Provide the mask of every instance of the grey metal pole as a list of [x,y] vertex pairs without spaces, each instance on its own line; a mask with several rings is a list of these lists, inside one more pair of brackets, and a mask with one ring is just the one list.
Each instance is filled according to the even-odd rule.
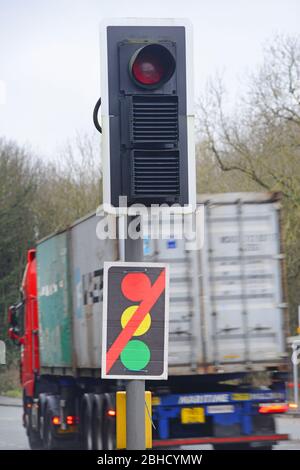
[[127,382],[126,391],[126,448],[129,450],[145,450],[145,380],[132,380]]
[[[131,380],[127,382],[126,389],[126,448],[129,450],[145,450],[145,380]],[[125,241],[125,261],[143,261],[143,239],[139,238],[135,240],[128,238]],[[134,217],[127,217],[127,229],[132,221],[137,222]]]
[[[143,240],[142,238],[134,239],[129,238],[128,235],[125,241],[125,261],[143,261]],[[129,228],[130,223],[134,223],[135,227],[137,226],[140,221],[141,217],[139,216],[127,216],[127,233],[128,234],[128,226]],[[141,226],[140,229],[141,231]]]

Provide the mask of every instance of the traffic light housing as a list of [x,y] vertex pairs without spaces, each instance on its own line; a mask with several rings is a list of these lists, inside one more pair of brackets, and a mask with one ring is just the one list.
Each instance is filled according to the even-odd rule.
[[103,25],[101,40],[102,57],[101,64],[102,126],[103,130],[102,145],[104,201],[111,208],[119,207],[119,196],[127,196],[127,206],[140,203],[148,207],[154,204],[178,205],[191,207],[195,205],[195,167],[193,129],[193,100],[191,79],[192,57],[189,25],[185,21],[169,20],[118,20],[109,20]]

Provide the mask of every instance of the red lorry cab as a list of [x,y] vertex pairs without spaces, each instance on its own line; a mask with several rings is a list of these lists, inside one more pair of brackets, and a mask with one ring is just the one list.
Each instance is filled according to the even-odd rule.
[[15,314],[18,319],[16,323],[18,328],[12,326],[9,331],[9,336],[14,340],[20,343],[21,347],[21,380],[23,389],[26,396],[31,397],[34,395],[34,382],[35,375],[39,373],[39,355],[38,332],[38,313],[37,290],[37,278],[36,255],[36,250],[32,249],[27,252],[27,262],[22,283],[22,302],[16,306],[10,308],[10,323],[13,324],[12,318]]

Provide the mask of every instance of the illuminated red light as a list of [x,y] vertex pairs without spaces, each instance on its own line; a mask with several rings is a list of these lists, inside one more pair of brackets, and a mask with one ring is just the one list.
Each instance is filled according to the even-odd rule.
[[132,70],[134,76],[136,80],[142,84],[147,85],[151,85],[156,84],[160,82],[164,74],[164,70],[163,65],[159,62],[157,58],[152,56],[148,54],[144,54],[143,56],[138,56],[133,65]]
[[60,417],[58,416],[54,416],[52,419],[52,423],[55,425],[60,425],[61,421],[60,422]]
[[107,415],[111,417],[115,417],[116,415],[116,411],[112,409],[110,409],[107,411]]
[[131,69],[130,71],[133,78],[136,83],[146,88],[155,88],[163,84],[169,80],[175,71],[175,61],[170,51],[165,47],[159,44],[150,44],[138,50],[133,57],[130,64]]
[[259,407],[259,413],[263,414],[278,413],[282,413],[287,412],[289,408],[287,403],[274,403],[270,404],[261,404]]
[[[79,420],[78,419],[76,416],[68,415],[66,418],[66,424],[68,425],[72,425],[77,424]],[[55,425],[59,425],[61,424],[61,420],[59,416],[54,416],[52,419],[52,423]]]
[[72,425],[76,423],[77,421],[75,416],[68,416],[67,415],[66,420],[67,425]]

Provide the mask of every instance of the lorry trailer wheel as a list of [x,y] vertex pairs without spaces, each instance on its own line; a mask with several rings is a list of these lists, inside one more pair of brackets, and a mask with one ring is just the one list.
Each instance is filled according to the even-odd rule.
[[39,450],[43,448],[43,445],[41,437],[40,439],[39,431],[35,430],[32,425],[32,407],[27,406],[28,402],[26,399],[24,409],[24,426],[25,426],[29,444],[30,449],[33,450]]
[[43,447],[43,445],[39,435],[37,432],[30,430],[28,430],[28,438],[29,446],[31,450],[41,450]]
[[103,450],[104,448],[103,437],[103,397],[99,395],[95,395],[94,397],[94,401],[92,417],[93,442],[93,449],[96,450]]
[[32,424],[31,409],[30,412],[27,416],[27,432],[29,444],[31,450],[39,450],[43,448],[43,443],[38,431],[37,431],[32,428]]
[[103,425],[103,439],[104,449],[107,450],[115,450],[116,441],[115,432],[115,418],[108,415],[108,412],[109,408],[105,406]]
[[56,448],[56,440],[54,435],[54,431],[52,421],[52,415],[51,411],[47,406],[45,414],[44,427],[44,440],[43,438],[44,449],[48,450],[52,450]]
[[105,448],[107,450],[115,450],[115,434],[111,424],[110,424],[106,432],[105,441],[106,441]]
[[92,402],[91,397],[89,394],[85,394],[83,401],[82,414],[81,421],[83,425],[82,428],[82,436],[83,448],[86,450],[93,450],[93,436],[92,413]]

